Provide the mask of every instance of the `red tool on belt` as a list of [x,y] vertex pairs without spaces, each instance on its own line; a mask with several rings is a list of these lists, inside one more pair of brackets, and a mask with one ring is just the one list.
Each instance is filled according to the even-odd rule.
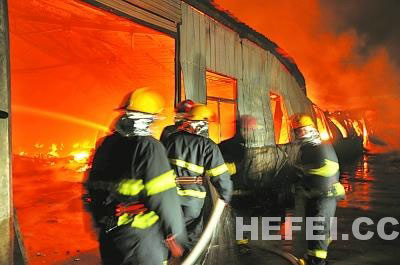
[[195,177],[186,176],[176,177],[176,183],[179,184],[195,184],[202,185],[203,183],[203,178],[201,176]]
[[144,204],[138,203],[127,204],[123,204],[121,203],[116,206],[115,212],[115,216],[120,216],[126,213],[131,214],[139,214],[144,212],[148,209],[146,208],[145,208]]
[[[115,216],[119,217],[120,216],[126,213],[131,214],[139,214],[144,212],[148,209],[146,208],[145,208],[144,204],[139,203],[123,204],[121,203],[116,206],[115,212]],[[169,235],[165,241],[168,248],[171,252],[172,256],[177,257],[179,257],[183,255],[183,248],[176,242],[175,237],[176,236]]]

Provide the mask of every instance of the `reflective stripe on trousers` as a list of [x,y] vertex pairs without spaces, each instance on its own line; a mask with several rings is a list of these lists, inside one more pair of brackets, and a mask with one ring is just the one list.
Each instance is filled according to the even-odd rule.
[[307,255],[316,257],[322,259],[326,259],[327,257],[327,251],[325,250],[307,250]]
[[207,193],[202,191],[187,189],[182,189],[179,187],[177,187],[177,192],[179,196],[189,196],[198,198],[203,199],[206,197]]
[[151,211],[147,213],[142,213],[135,215],[133,215],[126,213],[122,215],[118,218],[118,221],[117,225],[119,226],[131,223],[131,226],[135,228],[142,229],[146,229],[150,227],[158,221],[159,217],[154,211]]
[[339,165],[337,162],[326,159],[324,159],[324,164],[322,167],[316,168],[309,168],[304,170],[305,173],[308,174],[316,175],[324,177],[330,177],[335,175],[339,170]]

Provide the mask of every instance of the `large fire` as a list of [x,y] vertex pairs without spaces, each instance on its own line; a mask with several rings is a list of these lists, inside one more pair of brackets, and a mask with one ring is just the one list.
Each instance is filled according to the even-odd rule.
[[[81,204],[82,180],[96,141],[109,132],[109,127],[119,114],[115,110],[124,95],[138,87],[147,86],[158,89],[163,93],[168,104],[164,119],[155,126],[156,136],[165,125],[173,122],[173,112],[175,72],[175,39],[128,20],[97,9],[81,1],[73,0],[8,0],[10,22],[12,105],[13,172],[14,198],[30,264],[57,263],[67,263],[71,251],[77,253],[97,249],[96,239],[88,237],[88,232],[83,225],[85,216]],[[376,116],[367,116],[357,126],[362,126],[364,146],[368,145],[368,135],[372,131],[377,134],[383,133],[384,139],[393,144],[398,142],[399,116],[396,107],[399,103],[399,97],[392,96],[399,81],[395,76],[397,69],[391,64],[386,49],[380,48],[369,57],[361,57],[354,51],[362,39],[355,32],[350,31],[339,34],[330,28],[318,0],[293,1],[260,1],[218,0],[218,2],[248,24],[278,43],[293,56],[306,77],[309,97],[323,109],[346,109],[350,107],[360,107],[373,109]],[[319,126],[322,138],[328,140],[332,135],[321,115]],[[338,127],[346,138],[350,125],[358,133],[355,123],[337,121]],[[374,129],[367,128],[371,123],[376,125]],[[78,250],[75,243],[78,238],[80,242]],[[282,128],[285,119],[279,119]],[[363,195],[369,192],[361,189]]]
[[[163,93],[166,103],[164,115],[165,119],[158,121],[153,127],[156,137],[160,134],[162,128],[173,122],[175,79],[175,39],[159,32],[101,10],[82,1],[70,0],[8,0],[10,27],[11,95],[14,205],[18,212],[19,222],[26,246],[29,264],[65,264],[74,262],[74,256],[79,252],[86,252],[97,248],[96,238],[90,236],[91,226],[82,208],[82,184],[96,141],[109,133],[115,121],[122,113],[116,110],[126,95],[134,89],[146,86]],[[89,264],[99,264],[95,259]]]
[[[293,57],[306,78],[308,96],[320,107],[325,110],[329,110],[361,108],[365,110],[372,110],[376,116],[369,125],[376,135],[389,144],[385,147],[400,148],[400,140],[395,136],[400,134],[400,112],[396,109],[400,102],[399,88],[400,84],[400,69],[394,64],[387,47],[377,45],[366,54],[359,53],[360,47],[365,47],[366,36],[357,34],[356,30],[351,27],[341,31],[337,30],[336,25],[345,22],[340,20],[340,15],[329,9],[330,5],[339,5],[341,1],[325,1],[315,0],[295,1],[291,0],[277,1],[264,1],[258,0],[245,2],[237,0],[214,0],[223,9],[228,10],[235,16],[277,43]],[[358,13],[362,7],[350,10]]]

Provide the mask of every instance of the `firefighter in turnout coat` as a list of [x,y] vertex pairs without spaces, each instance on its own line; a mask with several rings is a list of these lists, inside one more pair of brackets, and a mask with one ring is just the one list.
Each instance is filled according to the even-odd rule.
[[300,183],[305,196],[305,217],[323,217],[323,221],[314,221],[314,225],[324,227],[323,230],[314,231],[314,234],[325,236],[324,240],[307,240],[307,247],[308,249],[304,259],[300,259],[301,264],[312,265],[326,265],[327,252],[330,241],[329,235],[330,227],[330,218],[335,216],[337,200],[342,199],[345,195],[344,187],[339,182],[339,165],[337,156],[332,146],[329,142],[322,142],[318,131],[311,117],[305,114],[298,114],[291,117],[291,125],[297,142],[301,145],[300,150],[300,159],[298,167],[300,171]]
[[228,170],[218,146],[209,138],[202,136],[208,128],[208,121],[213,113],[204,105],[195,105],[189,112],[186,117],[184,122],[179,127],[177,132],[168,137],[164,143],[166,147],[169,160],[177,175],[177,188],[180,198],[188,234],[189,243],[188,249],[192,248],[198,240],[203,228],[202,219],[203,219],[202,212],[204,204],[204,200],[207,195],[206,189],[203,185],[203,177],[208,178],[216,189],[221,199],[226,202],[230,201],[232,190],[232,184]]
[[96,150],[86,184],[89,201],[89,208],[99,229],[99,235],[100,251],[103,265],[129,265],[133,264],[150,265],[159,265],[166,264],[168,253],[164,239],[168,237],[168,242],[177,243],[172,245],[177,246],[186,244],[186,231],[175,180],[176,175],[170,166],[165,149],[159,141],[152,137],[149,127],[162,108],[163,102],[161,96],[149,89],[137,89],[131,95],[124,109],[125,113],[117,122],[113,133],[105,138]]

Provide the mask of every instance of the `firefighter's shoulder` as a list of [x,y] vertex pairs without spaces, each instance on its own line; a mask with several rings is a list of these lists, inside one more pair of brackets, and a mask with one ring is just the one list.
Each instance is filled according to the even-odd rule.
[[149,150],[158,151],[165,150],[164,146],[163,145],[160,141],[156,139],[152,136],[141,136],[138,140],[137,142],[138,144],[143,146],[143,148],[148,148]]
[[187,132],[185,131],[177,131],[173,133],[168,137],[167,142],[171,142],[178,141],[181,139],[189,139],[192,141],[201,141],[203,138],[206,139],[205,137]]

